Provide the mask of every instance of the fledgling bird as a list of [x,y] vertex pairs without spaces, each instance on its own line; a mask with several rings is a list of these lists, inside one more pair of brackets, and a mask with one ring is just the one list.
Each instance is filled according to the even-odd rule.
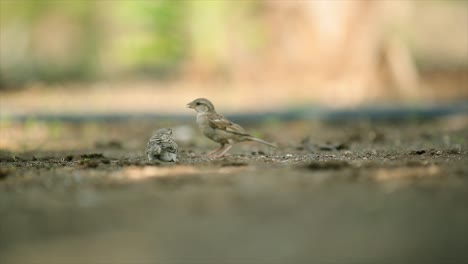
[[172,130],[167,128],[161,128],[154,133],[149,140],[146,147],[146,154],[149,161],[158,160],[164,161],[166,162],[177,161],[178,147],[172,136]]
[[233,144],[244,141],[255,141],[277,149],[276,145],[254,137],[248,134],[241,126],[230,121],[217,113],[213,104],[208,99],[202,98],[198,98],[186,105],[189,108],[193,108],[197,113],[196,121],[200,129],[205,136],[222,145],[207,155],[211,156],[223,150],[217,157],[221,157],[231,149]]

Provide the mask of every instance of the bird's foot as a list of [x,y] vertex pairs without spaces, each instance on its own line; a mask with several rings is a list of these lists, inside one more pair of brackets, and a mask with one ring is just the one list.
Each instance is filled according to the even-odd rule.
[[217,158],[220,158],[226,156],[226,154],[232,147],[232,145],[228,145],[220,154],[216,155]]
[[210,157],[214,157],[216,156],[215,154],[221,151],[222,149],[223,151],[224,145],[223,145],[218,148],[212,151],[205,155],[207,157],[212,158]]
[[229,154],[221,154],[217,155],[212,156],[214,157],[212,158],[217,159],[228,157],[231,155]]
[[222,150],[224,146],[221,147],[212,151],[205,155],[208,156],[214,156],[214,155]]

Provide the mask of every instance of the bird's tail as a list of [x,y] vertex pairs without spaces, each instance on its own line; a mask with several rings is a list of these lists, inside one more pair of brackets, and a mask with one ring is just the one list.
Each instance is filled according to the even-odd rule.
[[278,148],[275,144],[268,142],[258,138],[252,137],[248,137],[249,140],[255,141],[269,146],[274,148]]

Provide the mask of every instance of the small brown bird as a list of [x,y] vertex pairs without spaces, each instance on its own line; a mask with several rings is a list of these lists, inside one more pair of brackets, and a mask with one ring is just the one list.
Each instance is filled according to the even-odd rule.
[[255,141],[269,146],[274,148],[278,148],[273,144],[254,137],[248,134],[241,126],[226,119],[215,111],[215,106],[207,99],[203,98],[199,98],[187,104],[187,107],[195,109],[197,113],[197,123],[203,134],[210,139],[222,145],[218,148],[208,154],[211,156],[223,150],[217,157],[221,157],[225,154],[232,148],[232,144],[244,141]]
[[178,146],[172,137],[172,130],[168,128],[161,128],[154,133],[149,140],[147,144],[146,150],[146,154],[149,161],[158,160],[169,162],[173,161],[177,161]]

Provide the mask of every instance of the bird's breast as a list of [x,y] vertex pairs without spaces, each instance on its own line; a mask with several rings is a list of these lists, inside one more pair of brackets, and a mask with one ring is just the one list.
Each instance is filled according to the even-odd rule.
[[209,118],[207,114],[203,113],[199,113],[198,115],[197,113],[197,123],[200,129],[205,136],[216,141],[214,138],[216,137],[216,130],[210,126]]

